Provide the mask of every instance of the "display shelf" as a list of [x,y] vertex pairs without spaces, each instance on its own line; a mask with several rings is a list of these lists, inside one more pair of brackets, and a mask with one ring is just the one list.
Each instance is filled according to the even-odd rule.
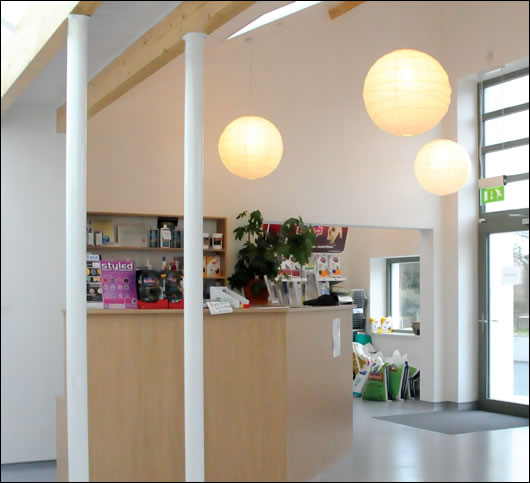
[[104,250],[139,251],[169,251],[182,252],[184,248],[173,248],[151,247],[127,246],[103,245],[101,246],[87,246],[87,250]]
[[330,282],[341,282],[346,281],[346,278],[342,277],[317,277],[317,281]]
[[[136,267],[152,265],[154,270],[160,270],[162,264],[161,257],[177,259],[180,265],[184,252],[184,248],[166,247],[151,247],[144,244],[149,238],[149,231],[166,223],[181,232],[180,244],[184,242],[184,235],[185,226],[184,215],[111,212],[88,212],[87,213],[87,225],[92,227],[94,231],[102,231],[104,237],[108,236],[111,242],[109,245],[87,246],[87,253],[101,253],[103,258],[126,258],[134,261]],[[219,258],[218,268],[220,273],[228,273],[226,264],[227,242],[227,217],[209,216],[203,216],[203,233],[209,233],[211,246],[213,234],[221,234],[222,248],[216,248],[212,246],[203,249],[202,238],[199,242],[207,264],[209,258]],[[120,239],[120,226],[137,227],[136,234],[144,230],[146,236]],[[215,277],[203,277],[205,294],[211,285],[227,285],[227,276],[217,276]],[[171,262],[167,259],[168,267]]]
[[[139,251],[168,251],[183,252],[185,249],[181,248],[149,247],[127,246],[105,245],[100,246],[87,246],[87,250],[92,251],[100,250],[104,250]],[[223,253],[226,251],[223,249],[214,249],[211,248],[207,249],[203,249],[204,252],[210,252]]]

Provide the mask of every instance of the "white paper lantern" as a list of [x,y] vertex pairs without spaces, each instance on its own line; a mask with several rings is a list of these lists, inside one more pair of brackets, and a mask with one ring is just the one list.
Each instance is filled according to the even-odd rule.
[[276,169],[280,162],[283,151],[283,144],[281,134],[274,124],[264,118],[256,116],[246,116],[235,119],[227,125],[220,137],[218,147],[220,157],[225,167],[233,174],[248,179],[257,179],[268,175]]
[[387,132],[397,136],[413,136],[428,131],[437,125],[447,112],[451,98],[451,88],[447,73],[438,61],[424,52],[410,49],[400,49],[385,55],[375,62],[370,69],[365,80],[363,92],[363,97],[368,115],[377,126]]
[[426,144],[420,149],[416,157],[414,167],[416,177],[422,188],[431,193],[438,195],[445,195],[457,192],[466,182],[471,172],[471,162],[468,154],[462,146],[450,140],[444,139],[437,139]]

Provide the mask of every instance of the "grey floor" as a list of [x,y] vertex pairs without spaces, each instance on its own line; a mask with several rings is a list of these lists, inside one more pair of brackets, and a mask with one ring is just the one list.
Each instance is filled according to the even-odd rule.
[[[370,482],[375,481],[461,481],[514,481],[529,482],[529,427],[453,435],[448,435],[375,419],[374,417],[431,411],[431,405],[419,401],[387,402],[363,401],[355,398],[353,415],[354,425],[353,452],[339,460],[336,464],[327,469],[313,481],[319,482],[354,481]],[[30,481],[35,482],[56,482],[55,462],[36,463],[1,466],[1,481],[12,482]]]
[[420,429],[375,419],[373,417],[386,416],[432,410],[430,404],[417,401],[386,402],[366,401],[355,399],[353,416],[354,424],[353,452],[325,471],[314,480],[319,482],[332,481],[360,481],[364,482],[379,481],[460,481],[516,481],[529,482],[529,427],[451,435]]

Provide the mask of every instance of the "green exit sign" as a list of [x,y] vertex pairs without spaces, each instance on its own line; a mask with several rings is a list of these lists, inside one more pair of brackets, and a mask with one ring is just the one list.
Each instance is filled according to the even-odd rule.
[[504,201],[504,186],[497,186],[499,187],[485,188],[481,190],[481,204],[485,204],[493,202]]

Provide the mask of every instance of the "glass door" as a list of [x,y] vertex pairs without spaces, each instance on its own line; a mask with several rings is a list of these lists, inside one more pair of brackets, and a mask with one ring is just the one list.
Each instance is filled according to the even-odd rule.
[[507,216],[491,218],[480,224],[479,232],[480,250],[480,325],[480,392],[481,406],[486,409],[528,416],[529,387],[529,249],[528,213],[515,216]]

